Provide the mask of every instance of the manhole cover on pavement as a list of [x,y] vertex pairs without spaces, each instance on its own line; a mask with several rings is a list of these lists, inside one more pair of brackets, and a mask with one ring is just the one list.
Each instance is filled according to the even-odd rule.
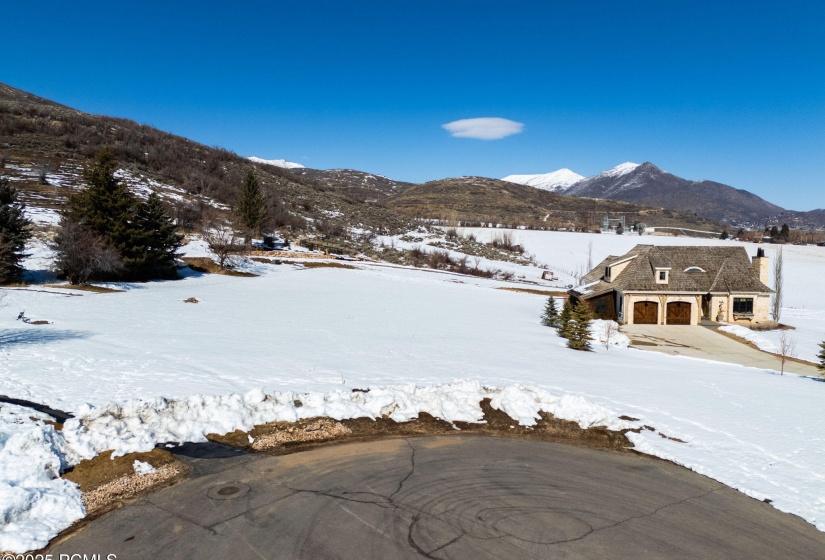
[[214,487],[209,490],[207,494],[210,498],[219,500],[236,499],[245,495],[251,490],[250,486],[246,484],[238,482],[232,482],[230,483],[225,483]]

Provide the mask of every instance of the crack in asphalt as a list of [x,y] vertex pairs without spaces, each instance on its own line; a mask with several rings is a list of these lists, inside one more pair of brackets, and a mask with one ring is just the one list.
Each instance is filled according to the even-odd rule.
[[409,438],[404,438],[408,445],[411,451],[410,462],[410,470],[404,478],[399,482],[398,487],[389,497],[390,502],[392,503],[394,498],[403,488],[404,483],[414,474],[415,470],[415,448],[410,441]]
[[[662,505],[651,512],[629,517],[603,527],[595,528],[592,524],[577,516],[571,516],[588,527],[587,531],[578,537],[553,541],[534,541],[506,533],[500,535],[478,536],[470,536],[460,525],[462,518],[457,519],[458,524],[451,527],[460,533],[448,541],[430,550],[426,550],[417,543],[413,533],[421,518],[433,516],[411,505],[397,502],[396,498],[403,489],[406,482],[416,473],[416,449],[408,438],[404,438],[410,449],[410,469],[398,482],[397,487],[389,496],[375,492],[357,491],[335,493],[323,490],[287,487],[292,493],[279,499],[285,499],[298,493],[309,493],[337,500],[376,506],[384,509],[395,510],[412,516],[411,520],[407,528],[407,543],[414,552],[422,557],[433,560],[440,560],[435,554],[453,545],[465,537],[485,541],[509,538],[525,543],[542,546],[552,546],[579,541],[599,532],[636,520],[654,516],[663,510],[694,500],[701,499],[726,487],[719,486],[701,494]],[[570,508],[545,507],[541,508],[570,514]],[[358,495],[378,498],[377,500],[357,499]]]
[[[680,505],[691,500],[701,499],[715,492],[724,488],[724,486],[720,486],[697,496],[691,496],[675,502],[666,504],[656,509],[652,512],[631,517],[621,520],[609,525],[595,529],[591,526],[591,530],[580,536],[572,539],[564,539],[547,543],[540,544],[554,545],[567,543],[582,540],[596,533],[636,520],[654,516],[664,509]],[[514,537],[520,540],[528,541]]]

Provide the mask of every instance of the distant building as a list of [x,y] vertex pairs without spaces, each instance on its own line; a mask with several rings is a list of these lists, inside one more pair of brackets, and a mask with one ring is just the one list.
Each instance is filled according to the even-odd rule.
[[712,247],[682,246],[660,247],[649,245],[638,245],[625,255],[608,257],[582,279],[581,284],[568,292],[573,301],[584,300],[589,304],[594,315],[604,319],[612,319],[627,324],[697,325],[703,317],[718,321],[753,324],[769,321],[771,288],[767,288],[769,261],[761,248],[751,261],[744,247]]

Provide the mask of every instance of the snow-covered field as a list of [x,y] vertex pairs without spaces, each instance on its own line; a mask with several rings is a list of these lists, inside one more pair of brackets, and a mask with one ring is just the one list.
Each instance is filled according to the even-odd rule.
[[[449,420],[481,418],[477,400],[488,395],[504,410],[528,424],[539,408],[585,425],[604,424],[616,428],[650,425],[657,430],[630,434],[637,449],[681,464],[802,517],[825,531],[825,383],[768,371],[629,349],[619,339],[586,353],[572,351],[538,320],[545,301],[541,296],[497,290],[503,282],[393,267],[362,265],[355,270],[256,265],[260,278],[191,275],[181,281],[119,285],[125,292],[101,294],[36,287],[10,290],[0,318],[0,393],[75,412],[79,419],[68,422],[58,460],[75,461],[105,449],[146,449],[158,441],[199,439],[218,428],[233,429],[262,421],[322,415],[337,417],[384,414],[404,420],[424,409]],[[585,264],[590,239],[595,263],[609,254],[621,254],[637,243],[720,243],[674,238],[517,231],[515,239],[551,267],[570,269]],[[825,248],[786,247],[785,322],[810,320],[804,331],[814,333],[825,309],[825,302],[812,287],[825,270]],[[0,481],[0,550],[25,548],[7,528],[12,520],[35,519],[43,493],[19,479]],[[0,415],[0,466],[17,449],[6,434],[35,429],[24,416]],[[67,512],[58,525],[77,515],[69,491],[61,481],[51,481],[58,495],[70,496],[51,509]],[[30,317],[54,322],[39,328],[14,321],[21,309]],[[40,527],[27,542],[32,549],[48,538],[49,528]],[[620,414],[640,419],[636,422],[619,421]],[[365,395],[352,388],[376,388]],[[525,274],[537,274],[539,269],[524,267]],[[805,305],[806,318],[795,315]],[[494,233],[480,228],[476,236]],[[201,303],[183,303],[192,296]],[[38,435],[49,449],[57,448]]]

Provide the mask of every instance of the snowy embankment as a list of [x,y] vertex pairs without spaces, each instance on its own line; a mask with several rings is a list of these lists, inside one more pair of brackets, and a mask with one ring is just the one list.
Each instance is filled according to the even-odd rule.
[[779,351],[779,347],[765,335],[765,331],[755,331],[741,325],[732,324],[729,324],[719,327],[719,330],[736,336],[752,343],[763,351],[775,353]]
[[548,412],[559,418],[578,422],[581,427],[602,426],[615,430],[620,430],[631,426],[617,417],[617,413],[602,406],[589,405],[584,398],[568,395],[559,397],[545,390],[522,386],[499,388],[484,387],[472,380],[445,385],[420,387],[413,384],[393,387],[373,388],[367,392],[337,391],[323,393],[265,392],[259,389],[242,395],[206,396],[199,395],[179,400],[156,399],[136,400],[80,410],[77,417],[66,422],[63,432],[72,460],[89,459],[106,450],[114,450],[113,456],[150,450],[159,444],[174,442],[203,442],[210,433],[224,434],[237,430],[249,431],[256,425],[280,421],[290,422],[317,417],[328,417],[336,420],[386,417],[399,422],[414,420],[423,412],[451,422],[484,422],[480,402],[490,397],[492,407],[502,411],[525,426],[533,426],[540,417],[539,411]]
[[[44,547],[55,535],[85,514],[80,493],[74,484],[58,477],[61,469],[113,449],[112,458],[132,452],[150,451],[159,444],[174,442],[203,442],[210,433],[224,434],[237,430],[250,430],[257,424],[321,417],[338,419],[387,417],[399,422],[415,419],[422,411],[447,421],[484,422],[479,401],[490,397],[492,407],[503,411],[523,425],[532,426],[540,418],[539,411],[549,412],[558,418],[576,421],[584,428],[596,425],[619,431],[629,425],[618,419],[615,411],[589,404],[581,397],[567,395],[560,397],[543,390],[520,386],[497,388],[482,387],[478,382],[466,382],[430,387],[410,385],[372,389],[368,392],[336,391],[328,393],[266,393],[258,388],[243,395],[195,396],[178,400],[160,398],[113,403],[100,407],[83,407],[75,418],[66,421],[61,432],[43,423],[44,416],[14,405],[0,404],[0,520],[0,551],[23,552]],[[154,472],[150,465],[136,461],[135,470],[139,475]]]
[[80,492],[74,484],[58,477],[61,470],[68,465],[67,457],[70,453],[61,434],[54,427],[43,422],[49,418],[30,409],[8,404],[1,404],[0,412],[0,551],[24,552],[45,546],[51,538],[86,514]]

